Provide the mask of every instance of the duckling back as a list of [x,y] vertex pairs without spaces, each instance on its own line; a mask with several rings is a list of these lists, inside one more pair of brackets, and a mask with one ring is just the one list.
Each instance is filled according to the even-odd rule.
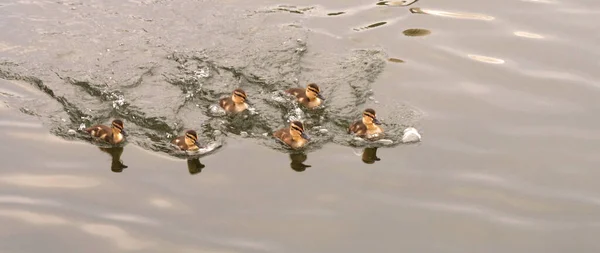
[[199,148],[195,146],[189,146],[185,141],[185,136],[179,136],[171,142],[171,143],[175,145],[180,149],[184,151],[191,150],[196,150]]
[[111,128],[107,126],[103,125],[95,125],[85,129],[83,129],[93,137],[110,143],[113,143],[113,134]]

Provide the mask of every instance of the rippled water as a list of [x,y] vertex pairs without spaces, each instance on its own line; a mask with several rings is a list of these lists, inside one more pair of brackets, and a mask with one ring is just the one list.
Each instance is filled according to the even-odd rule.
[[[599,122],[594,115],[598,107],[596,18],[600,5],[594,1],[579,0],[463,1],[299,1],[282,3],[274,1],[10,1],[0,2],[0,65],[0,132],[2,167],[0,181],[0,252],[129,252],[399,252],[597,252],[600,246],[593,237],[598,231],[600,215],[596,146]],[[389,132],[393,145],[371,149],[344,133],[345,128],[364,108],[373,107]],[[100,149],[72,130],[98,123],[107,123],[114,117],[123,118],[131,137],[124,149]],[[290,153],[268,135],[297,117],[305,121],[314,140],[304,153]],[[324,109],[306,111],[281,96],[279,91],[311,82],[319,83],[327,100]],[[253,112],[236,117],[210,115],[209,107],[236,87],[245,88],[254,107]],[[188,128],[199,130],[201,141],[213,145],[215,151],[188,162],[167,143]],[[424,134],[421,144],[400,144],[401,132],[410,125]]]

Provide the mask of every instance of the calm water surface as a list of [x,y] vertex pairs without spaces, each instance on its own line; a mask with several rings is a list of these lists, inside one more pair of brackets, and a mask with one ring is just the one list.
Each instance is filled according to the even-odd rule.
[[[597,70],[600,66],[597,27],[600,2],[588,0],[441,1],[431,0],[380,3],[365,1],[217,1],[4,1],[0,1],[0,83],[0,238],[0,252],[520,252],[599,252],[600,244],[595,236],[600,232],[600,196],[598,158],[600,95]],[[133,136],[119,158],[128,167],[119,172],[114,157],[67,130],[94,123],[108,123],[112,117],[123,117]],[[367,107],[374,107],[390,129],[394,145],[364,151],[343,134],[343,126]],[[291,155],[262,134],[283,126],[286,119],[299,117],[329,132],[321,135],[314,129],[315,142],[305,155]],[[240,126],[231,119],[210,116],[205,108],[238,85],[250,90],[259,113]],[[277,90],[314,81],[319,82],[329,100],[324,112],[306,114],[274,102]],[[201,129],[203,141],[225,143],[217,151],[193,163],[173,156],[163,144],[186,128]],[[402,128],[414,125],[424,135],[421,143],[409,145],[396,142]]]

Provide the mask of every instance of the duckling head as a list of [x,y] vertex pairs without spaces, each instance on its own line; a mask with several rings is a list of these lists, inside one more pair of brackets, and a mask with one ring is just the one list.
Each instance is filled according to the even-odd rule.
[[309,141],[310,141],[311,138],[304,132],[304,128],[302,123],[299,121],[292,121],[290,125],[290,133],[293,138],[294,139],[298,139],[296,138],[300,137]]
[[199,143],[198,142],[198,137],[196,131],[192,130],[187,130],[185,136],[185,141],[187,145],[191,146],[192,145],[196,145],[194,146],[200,147]]
[[371,124],[381,125],[381,122],[377,119],[376,114],[374,110],[370,108],[366,109],[363,112],[362,122],[366,125],[373,125]]
[[119,119],[116,119],[112,121],[112,130],[114,134],[119,134],[120,132],[123,136],[127,136],[127,134],[125,130],[124,131],[124,126],[123,121]]
[[306,95],[309,99],[313,100],[316,98],[318,98],[322,100],[326,100],[325,99],[320,93],[320,89],[318,85],[314,83],[311,83],[307,85],[306,91]]
[[235,89],[232,94],[232,101],[237,104],[241,104],[246,102],[247,98],[246,92],[244,90],[237,88],[239,89]]

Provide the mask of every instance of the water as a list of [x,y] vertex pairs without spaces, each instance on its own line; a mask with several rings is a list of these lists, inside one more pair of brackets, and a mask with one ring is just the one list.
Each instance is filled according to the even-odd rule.
[[[393,1],[276,2],[266,1],[11,1],[0,2],[0,93],[0,132],[2,166],[0,180],[0,252],[363,252],[368,251],[391,252],[597,252],[600,246],[592,236],[598,232],[600,214],[596,146],[599,122],[594,116],[598,109],[596,15],[600,5],[593,1]],[[124,118],[131,140],[123,150],[100,150],[74,131],[84,124],[108,123],[114,117]],[[374,108],[391,135],[392,145],[369,148],[344,133],[344,127],[368,107]],[[302,154],[288,151],[267,135],[293,118],[305,119],[314,141]],[[304,85],[316,81],[328,99],[325,108],[313,112],[301,111],[296,104],[281,99],[280,90]],[[213,116],[209,107],[236,87],[246,88],[255,110],[239,117]],[[212,145],[215,150],[190,162],[169,148],[168,141],[188,128],[199,130],[201,142]],[[399,144],[404,128],[416,127],[424,138],[419,144]]]

